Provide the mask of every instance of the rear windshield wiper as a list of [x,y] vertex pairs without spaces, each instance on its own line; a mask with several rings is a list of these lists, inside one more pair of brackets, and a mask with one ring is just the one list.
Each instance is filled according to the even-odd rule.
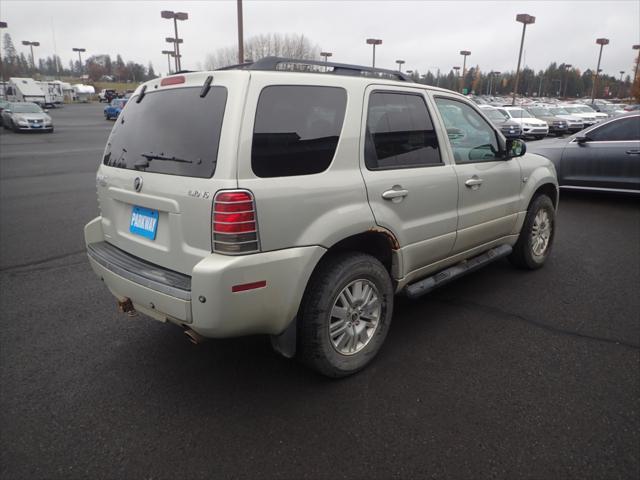
[[140,155],[146,159],[143,161],[139,161],[134,164],[134,168],[139,169],[148,167],[150,162],[154,160],[169,161],[181,163],[194,163],[193,161],[180,158],[174,156],[170,157],[162,155],[156,155],[152,153],[148,154],[142,154]]

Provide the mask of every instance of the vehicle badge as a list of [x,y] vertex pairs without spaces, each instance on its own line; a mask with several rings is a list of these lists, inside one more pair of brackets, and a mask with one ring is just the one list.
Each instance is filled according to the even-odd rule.
[[140,192],[142,188],[143,182],[143,181],[142,177],[136,177],[134,180],[134,188],[136,192]]

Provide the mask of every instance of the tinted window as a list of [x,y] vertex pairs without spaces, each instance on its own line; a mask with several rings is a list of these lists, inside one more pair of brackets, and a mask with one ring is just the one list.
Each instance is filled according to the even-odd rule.
[[370,97],[369,101],[365,147],[365,163],[368,169],[382,169],[416,167],[441,164],[438,142],[424,99],[419,95],[409,94],[373,92]]
[[221,129],[228,91],[223,87],[217,86],[211,88],[206,97],[200,98],[201,87],[179,88],[147,93],[138,104],[136,96],[127,102],[112,131],[108,141],[103,163],[109,166],[151,172],[185,176],[208,178],[212,176],[215,170]]
[[346,105],[346,91],[340,88],[308,86],[274,86],[263,89],[258,102],[252,144],[252,170],[258,177],[275,177],[314,174],[327,170],[335,153],[343,123]]
[[591,131],[587,134],[589,138],[595,141],[636,141],[640,140],[640,117],[636,116],[634,117],[617,120],[597,128]]
[[445,124],[456,163],[465,163],[495,160],[501,158],[499,151],[496,134],[492,127],[470,106],[463,102],[445,98],[436,98],[436,104]]

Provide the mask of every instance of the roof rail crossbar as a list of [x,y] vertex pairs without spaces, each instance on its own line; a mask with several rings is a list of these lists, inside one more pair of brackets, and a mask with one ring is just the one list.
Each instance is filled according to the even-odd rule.
[[298,59],[294,59],[273,56],[269,57],[265,57],[252,63],[246,63],[220,68],[219,70],[241,69],[271,71],[278,70],[278,66],[282,64],[311,65],[325,67],[332,67],[331,71],[321,72],[324,73],[331,73],[339,75],[348,75],[359,76],[363,74],[368,74],[391,77],[403,81],[411,81],[410,77],[399,71],[375,68],[358,65],[354,65],[314,60]]

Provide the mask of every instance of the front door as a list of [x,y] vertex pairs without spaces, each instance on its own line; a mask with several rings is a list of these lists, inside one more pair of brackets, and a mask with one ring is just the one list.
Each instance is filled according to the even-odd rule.
[[458,213],[459,217],[456,243],[452,253],[459,253],[509,235],[515,225],[520,199],[520,193],[522,184],[520,167],[517,161],[504,159],[500,150],[496,132],[492,125],[469,103],[456,97],[439,94],[434,97],[439,113],[447,130],[448,141],[454,160],[459,184]]
[[458,182],[454,167],[442,158],[439,136],[427,104],[424,91],[419,89],[378,86],[370,86],[365,95],[362,131],[363,144],[362,148],[361,169],[366,184],[368,199],[377,224],[393,232],[401,246],[403,275],[445,258],[449,255],[454,244],[457,219]]

